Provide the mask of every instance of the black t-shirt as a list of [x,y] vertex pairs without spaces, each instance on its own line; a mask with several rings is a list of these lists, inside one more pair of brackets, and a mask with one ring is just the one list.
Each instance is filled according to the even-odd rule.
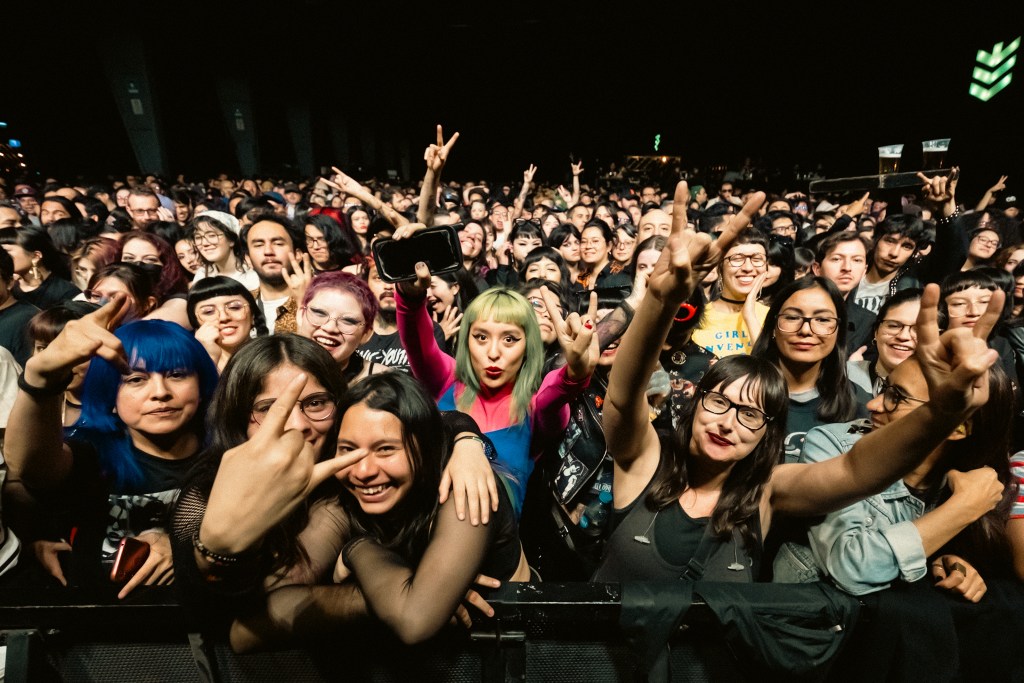
[[20,287],[14,287],[13,294],[18,300],[35,306],[42,310],[50,308],[71,300],[80,293],[79,289],[69,281],[50,275],[35,289],[28,292],[21,291]]
[[153,456],[131,446],[129,452],[140,473],[138,481],[131,485],[115,486],[112,475],[105,471],[95,447],[85,439],[72,439],[68,441],[74,459],[72,473],[62,494],[71,505],[70,525],[78,527],[77,551],[80,543],[84,544],[83,550],[90,556],[98,544],[102,562],[112,562],[121,538],[138,534],[154,528],[167,529],[169,525],[169,511],[188,472],[196,459],[196,454],[183,459],[173,460]]
[[10,351],[18,363],[23,367],[32,352],[32,343],[29,338],[27,330],[28,321],[40,310],[35,306],[21,301],[16,301],[10,306],[0,311],[0,345]]
[[[357,349],[357,353],[365,359],[404,372],[410,372],[410,368],[406,350],[401,344],[398,331],[383,336],[375,332],[369,340]],[[442,350],[447,349],[443,331],[437,323],[433,323],[433,331],[435,339]]]

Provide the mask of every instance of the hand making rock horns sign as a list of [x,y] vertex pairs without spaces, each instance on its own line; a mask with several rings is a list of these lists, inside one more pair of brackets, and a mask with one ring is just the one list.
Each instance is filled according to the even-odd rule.
[[200,531],[200,541],[212,551],[231,555],[238,554],[256,545],[267,532],[285,519],[320,484],[343,469],[356,463],[368,454],[364,448],[318,462],[314,446],[306,441],[300,431],[288,428],[287,424],[307,381],[307,374],[299,372],[290,382],[281,396],[276,399],[254,435],[248,441],[224,452],[210,495],[206,513]]

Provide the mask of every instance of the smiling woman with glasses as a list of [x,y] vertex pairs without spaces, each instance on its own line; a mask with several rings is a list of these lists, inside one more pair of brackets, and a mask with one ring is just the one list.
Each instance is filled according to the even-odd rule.
[[386,369],[379,364],[364,360],[356,351],[359,346],[367,342],[374,333],[373,324],[377,314],[378,303],[368,286],[362,279],[348,273],[337,271],[329,271],[315,276],[307,290],[298,312],[298,333],[302,336],[311,339],[325,349],[338,364],[348,384]]
[[263,336],[268,333],[262,308],[257,305],[251,293],[235,280],[220,275],[198,281],[189,293],[187,304],[188,317],[197,338],[217,365],[219,371],[223,371],[231,357],[254,336]]
[[717,293],[706,308],[704,319],[692,335],[693,341],[721,359],[732,355],[749,354],[761,332],[769,308],[757,301],[762,287],[767,278],[767,264],[768,240],[758,233],[750,233],[742,236],[733,244],[717,268]]
[[196,216],[189,222],[186,234],[187,239],[191,240],[203,264],[196,273],[192,283],[196,283],[204,278],[221,275],[235,279],[250,291],[259,287],[258,276],[245,262],[238,239],[240,225],[237,218],[227,213],[219,211],[207,211]]
[[[1008,547],[1019,555],[1021,539],[1008,535],[1009,512],[1015,488],[1009,469],[1009,435],[1013,409],[1012,386],[997,364],[988,370],[989,400],[947,436],[914,470],[891,484],[884,492],[832,513],[808,531],[808,557],[820,578],[827,577],[850,594],[860,595],[885,589],[896,581],[915,582],[930,576],[936,588],[977,603],[987,592],[986,580],[1011,574]],[[872,432],[903,421],[929,400],[928,386],[918,360],[912,358],[897,366],[882,383],[881,390],[869,403]],[[809,433],[799,462],[816,463],[829,461],[856,443],[867,430],[859,423],[822,426]],[[776,578],[782,568],[776,564]]]

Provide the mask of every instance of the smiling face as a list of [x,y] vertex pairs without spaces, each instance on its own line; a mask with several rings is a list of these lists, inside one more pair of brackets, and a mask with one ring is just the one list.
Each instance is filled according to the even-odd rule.
[[[766,254],[763,244],[741,244],[732,247],[727,253],[721,264],[722,288],[723,296],[736,300],[743,300],[752,289],[756,278],[766,270]],[[744,257],[739,265],[733,265],[730,259],[740,262],[740,257]]]
[[[722,414],[716,414],[704,408],[702,402],[698,402],[694,412],[690,442],[690,452],[698,456],[720,463],[726,464],[738,462],[751,454],[766,433],[765,427],[753,431],[739,423],[737,412],[732,406]],[[746,391],[741,391],[747,377],[740,377],[724,389],[720,384],[712,390],[722,394],[735,405],[751,407],[764,412],[763,405],[756,386],[749,386]]]
[[196,305],[195,312],[197,320],[202,324],[210,323],[216,325],[219,332],[222,346],[230,349],[235,348],[249,338],[253,325],[253,316],[248,303],[243,297],[234,295],[212,297],[201,301]]
[[370,408],[364,403],[358,403],[348,408],[342,420],[338,438],[338,454],[342,455],[360,449],[366,449],[369,453],[357,463],[340,471],[336,476],[345,488],[355,499],[365,513],[374,515],[387,514],[411,491],[415,475],[403,436],[403,429],[400,420],[392,413]]
[[471,222],[466,224],[462,231],[458,232],[460,244],[463,254],[464,260],[469,261],[476,259],[483,249],[483,245],[486,237],[483,227],[479,223]]
[[900,402],[893,412],[885,412],[882,394],[874,397],[866,405],[871,417],[873,428],[877,429],[885,425],[902,418],[921,405],[921,401],[927,401],[929,397],[928,386],[920,367],[915,358],[910,358],[894,368],[887,378],[889,385],[897,388],[902,395],[918,399],[918,401],[909,400]]
[[886,370],[890,372],[913,354],[917,344],[916,330],[910,326],[915,325],[920,308],[920,300],[915,300],[891,307],[887,313],[884,320],[879,321],[879,325],[874,337],[879,357],[879,361]]
[[214,227],[208,222],[204,222],[197,226],[193,236],[195,247],[199,254],[209,263],[219,265],[224,263],[231,254],[231,242],[223,230]]
[[[834,350],[837,338],[837,329],[828,334],[814,332],[812,328],[813,321],[803,321],[798,330],[791,332],[782,331],[777,324],[775,331],[775,342],[781,357],[790,361],[803,364],[819,363]],[[824,289],[814,287],[795,292],[781,307],[779,316],[780,320],[785,316],[799,316],[819,319],[822,326],[827,319],[838,319],[837,312],[830,296]]]
[[137,369],[123,378],[116,397],[116,408],[118,416],[128,428],[129,432],[147,436],[166,436],[185,429],[197,413],[200,401],[199,380],[195,374],[187,371],[147,372],[143,369]]
[[343,290],[326,288],[316,292],[304,308],[300,308],[298,315],[298,333],[318,343],[340,364],[347,365],[349,359],[359,346],[369,340],[373,333],[372,322],[364,320],[360,305],[353,295]]
[[609,243],[607,242],[601,229],[595,227],[591,227],[583,230],[580,242],[580,253],[582,262],[591,267],[602,264],[607,260],[609,252]]
[[[312,420],[301,410],[298,401],[292,408],[285,426],[285,430],[295,430],[301,433],[305,441],[311,444],[318,454],[323,445],[334,423],[333,419]],[[273,400],[282,395],[294,377],[304,370],[286,361],[274,369],[264,380],[262,388],[253,401],[254,406],[268,400]],[[299,397],[299,402],[315,394],[326,394],[327,390],[312,374],[306,372],[308,379]],[[247,431],[247,437],[252,438],[260,428],[259,423],[250,415]]]
[[498,322],[491,318],[475,321],[471,326],[469,332],[468,348],[473,370],[481,386],[491,390],[496,390],[515,381],[524,361],[527,347],[525,331],[519,326],[511,323]]
[[427,306],[437,313],[443,313],[445,309],[455,303],[455,298],[459,290],[459,284],[450,284],[441,278],[436,276],[432,276],[430,285],[427,296]]

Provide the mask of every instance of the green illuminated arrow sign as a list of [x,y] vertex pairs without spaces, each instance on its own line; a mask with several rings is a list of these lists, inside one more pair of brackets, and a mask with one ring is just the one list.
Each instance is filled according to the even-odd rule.
[[654,151],[656,152],[658,151],[661,139],[661,135],[660,134],[656,134],[654,142]]
[[973,79],[981,83],[970,83],[969,94],[984,102],[990,99],[1011,83],[1012,77],[1010,71],[1017,61],[1014,54],[1020,46],[1021,37],[1017,37],[1007,47],[1001,42],[994,45],[991,53],[982,50],[978,51],[976,59],[978,65],[974,69],[972,75]]

